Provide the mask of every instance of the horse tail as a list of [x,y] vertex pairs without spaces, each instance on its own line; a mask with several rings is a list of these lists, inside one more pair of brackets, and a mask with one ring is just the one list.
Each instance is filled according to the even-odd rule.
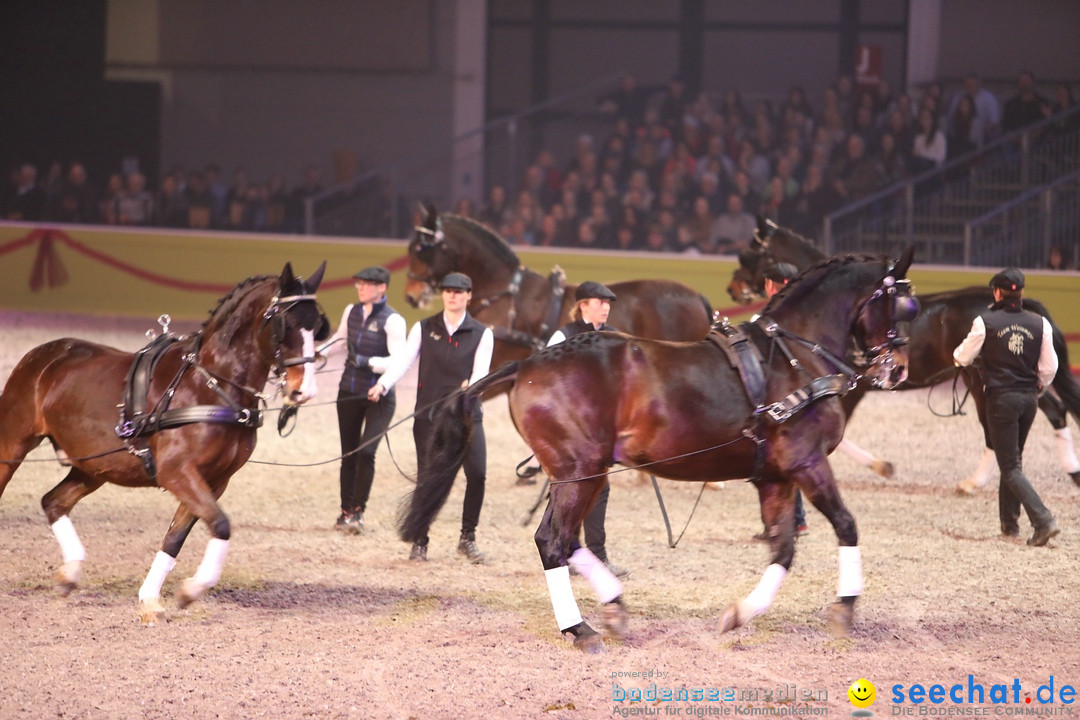
[[515,379],[519,366],[519,361],[511,361],[464,391],[452,394],[435,411],[431,438],[426,448],[417,448],[427,459],[418,470],[415,489],[404,498],[398,522],[399,536],[403,541],[416,543],[426,537],[429,527],[447,500],[455,478],[464,461],[465,455],[472,433],[472,417],[486,389]]
[[1047,308],[1039,301],[1024,298],[1024,307],[1042,315],[1049,321],[1052,329],[1052,342],[1058,358],[1058,370],[1052,382],[1052,386],[1074,418],[1080,421],[1080,386],[1073,376],[1068,354],[1067,342],[1063,331],[1054,323]]

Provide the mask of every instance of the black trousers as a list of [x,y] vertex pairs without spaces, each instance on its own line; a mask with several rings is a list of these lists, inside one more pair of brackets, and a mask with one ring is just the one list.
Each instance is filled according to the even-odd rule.
[[[473,537],[477,528],[484,499],[486,480],[486,441],[482,421],[482,414],[478,407],[473,416],[472,436],[466,451],[463,466],[466,478],[466,487],[462,513],[461,534]],[[433,429],[433,421],[427,417],[419,415],[414,418],[413,432],[417,453],[418,472],[428,460],[424,452]],[[419,544],[427,545],[428,539],[426,535]]]
[[1022,453],[1037,410],[1037,399],[1035,393],[1022,391],[994,391],[987,396],[986,410],[991,444],[994,450],[1000,473],[999,502],[999,513],[1003,532],[1017,530],[1021,505],[1026,512],[1033,527],[1037,529],[1043,527],[1051,521],[1052,515],[1022,471]]
[[[393,416],[396,406],[396,397],[394,393],[387,394],[378,402],[370,402],[366,397],[339,389],[337,411],[342,458],[339,476],[341,507],[344,512],[365,511],[373,482],[376,450]],[[372,441],[359,451],[355,450],[368,441]]]

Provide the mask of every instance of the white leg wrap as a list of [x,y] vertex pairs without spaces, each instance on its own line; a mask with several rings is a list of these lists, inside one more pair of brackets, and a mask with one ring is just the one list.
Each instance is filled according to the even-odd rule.
[[167,575],[174,569],[177,560],[163,551],[157,551],[148,574],[139,590],[138,596],[140,600],[147,600],[160,597],[160,592]]
[[849,597],[861,595],[863,588],[863,577],[861,559],[861,552],[859,546],[840,546],[838,550],[838,561],[839,569],[837,591],[837,597]]
[[80,540],[69,517],[66,515],[61,517],[50,526],[61,548],[64,563],[75,562],[82,562],[85,558],[85,549]]
[[1057,449],[1058,449],[1059,460],[1065,472],[1071,474],[1080,471],[1080,460],[1077,459],[1075,452],[1072,434],[1068,426],[1055,431]]
[[591,584],[598,599],[603,603],[609,603],[622,595],[623,591],[622,583],[610,571],[588,548],[578,548],[569,559],[569,564]]
[[774,563],[768,566],[755,588],[740,604],[740,615],[743,622],[762,613],[770,607],[788,571],[783,566]]
[[[306,402],[314,397],[317,392],[317,387],[315,363],[310,363],[303,364],[304,374],[300,390],[302,395],[302,401]],[[303,339],[303,353],[305,357],[316,357],[315,344],[313,331],[307,330],[301,330],[301,335]]]
[[989,448],[985,448],[976,469],[968,481],[972,485],[977,488],[981,488],[987,485],[993,472],[997,466],[996,457],[993,450]]
[[194,576],[194,580],[207,588],[212,587],[219,581],[228,549],[229,541],[212,537],[207,545],[204,557]]
[[561,632],[582,622],[582,617],[572,590],[568,567],[564,566],[544,571],[557,624]]
[[837,448],[860,464],[866,467],[870,467],[876,460],[875,456],[845,438],[840,443]]

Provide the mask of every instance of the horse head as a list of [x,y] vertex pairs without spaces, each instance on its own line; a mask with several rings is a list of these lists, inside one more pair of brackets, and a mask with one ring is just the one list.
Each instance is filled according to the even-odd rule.
[[836,359],[845,358],[876,386],[885,389],[893,389],[906,379],[909,362],[907,326],[917,315],[919,307],[906,276],[915,250],[910,247],[896,263],[877,256],[840,256],[821,262],[804,272],[776,295],[763,311],[763,315],[774,319],[786,329],[811,339]]
[[454,269],[445,243],[446,239],[439,216],[434,206],[430,204],[421,208],[424,219],[414,230],[414,235],[408,249],[409,267],[405,289],[406,300],[412,308],[425,308],[430,304],[441,278]]
[[908,325],[918,314],[919,306],[906,275],[913,258],[914,248],[910,247],[886,272],[872,292],[858,305],[851,327],[851,335],[855,346],[854,361],[875,386],[884,389],[893,389],[907,378],[909,362]]
[[329,337],[330,323],[317,302],[315,293],[323,278],[326,265],[325,261],[306,279],[295,275],[290,263],[286,263],[278,281],[277,291],[263,314],[264,321],[273,327],[272,351],[274,359],[274,372],[278,377],[285,405],[299,405],[314,397],[316,391],[315,368],[315,343]]
[[770,266],[778,262],[790,263],[803,270],[825,258],[825,254],[814,245],[812,241],[759,215],[757,219],[757,227],[749,245],[739,252],[739,263],[728,286],[728,293],[736,303],[747,304],[764,297],[764,272]]

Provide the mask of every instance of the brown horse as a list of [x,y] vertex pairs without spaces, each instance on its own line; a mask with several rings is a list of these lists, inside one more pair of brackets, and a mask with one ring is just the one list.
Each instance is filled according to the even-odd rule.
[[[196,520],[205,522],[212,535],[196,574],[183,582],[177,597],[181,608],[196,600],[219,580],[230,538],[230,521],[217,503],[233,474],[243,466],[253,452],[266,398],[262,391],[273,371],[287,407],[303,403],[315,394],[314,343],[327,325],[314,296],[325,269],[324,262],[308,280],[296,277],[288,263],[280,276],[250,277],[223,298],[197,333],[183,338],[165,333],[137,355],[69,337],[46,343],[28,352],[15,367],[0,397],[0,496],[26,455],[47,438],[68,470],[66,477],[42,498],[42,507],[60,545],[64,562],[55,579],[65,596],[78,584],[85,552],[68,515],[79,500],[109,482],[128,487],[156,486],[171,492],[180,503],[139,594],[142,622],[152,625],[165,614],[159,598],[162,585]],[[117,405],[122,402],[121,423],[117,424]]]
[[[900,389],[927,388],[959,372],[970,391],[979,421],[984,429],[985,447],[979,463],[972,475],[958,483],[957,490],[964,494],[970,494],[987,483],[997,467],[995,456],[990,447],[985,411],[985,395],[979,374],[972,368],[955,371],[952,351],[966,336],[975,318],[993,302],[992,289],[984,286],[964,288],[919,296],[922,311],[910,329],[910,364],[908,378]],[[747,303],[764,292],[764,269],[776,262],[787,262],[803,269],[823,260],[825,256],[811,241],[760,217],[758,229],[752,242],[739,256],[739,264],[728,287],[729,294],[737,301]],[[1069,412],[1080,422],[1080,386],[1073,377],[1064,334],[1054,323],[1045,306],[1032,298],[1024,298],[1024,307],[1048,318],[1053,330],[1053,343],[1059,359],[1059,368],[1051,388],[1040,397],[1039,405],[1054,429],[1061,466],[1076,484],[1080,485],[1080,462],[1075,455],[1073,439],[1066,420]],[[869,388],[860,386],[843,398],[843,405],[850,415]],[[875,459],[869,452],[854,448],[864,462],[891,465]]]
[[[552,333],[570,320],[576,285],[566,285],[560,269],[545,278],[523,266],[507,242],[485,225],[461,216],[439,213],[429,205],[423,225],[417,227],[409,248],[410,271],[405,290],[407,302],[414,307],[426,306],[441,279],[450,272],[462,272],[470,275],[474,286],[471,312],[477,319],[493,328],[496,340],[491,367],[496,368],[510,360],[521,359],[544,346]],[[638,280],[609,284],[618,299],[612,306],[608,324],[632,335],[665,340],[701,340],[710,328],[712,310],[706,298],[688,286],[668,280]]]
[[[905,377],[906,345],[896,326],[913,307],[904,278],[913,254],[910,250],[895,265],[886,258],[867,256],[836,258],[807,271],[774,297],[757,320],[735,329],[725,324],[703,341],[679,343],[649,340],[608,332],[581,334],[519,362],[512,362],[449,401],[439,414],[427,462],[401,519],[400,536],[409,543],[424,535],[445,500],[462,461],[471,423],[468,419],[485,388],[513,381],[509,394],[511,414],[518,430],[551,478],[550,501],[535,535],[559,629],[583,649],[594,650],[601,646],[596,632],[582,619],[570,585],[567,562],[590,581],[605,606],[606,625],[613,634],[621,633],[626,621],[620,582],[587,549],[571,547],[578,529],[605,483],[611,465],[644,466],[657,475],[678,480],[719,480],[751,478],[759,493],[762,515],[769,530],[772,560],[755,591],[726,611],[721,627],[728,631],[768,609],[794,557],[794,491],[799,488],[831,522],[840,543],[839,599],[832,609],[837,630],[847,631],[863,583],[855,522],[842,501],[827,457],[843,436],[845,417],[837,400],[862,373],[888,388]],[[841,359],[853,343],[864,360],[858,371]]]

